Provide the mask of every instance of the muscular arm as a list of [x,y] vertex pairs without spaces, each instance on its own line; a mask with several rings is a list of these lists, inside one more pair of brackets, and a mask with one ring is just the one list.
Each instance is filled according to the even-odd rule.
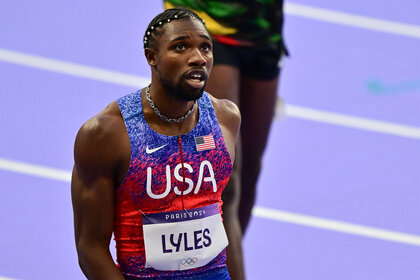
[[75,238],[80,267],[88,279],[124,279],[114,262],[109,250],[109,243],[112,235],[114,214],[114,189],[119,182],[120,172],[127,147],[123,137],[124,133],[122,119],[112,108],[115,104],[83,125],[76,138],[74,155],[75,161],[72,176],[71,188],[74,216]]

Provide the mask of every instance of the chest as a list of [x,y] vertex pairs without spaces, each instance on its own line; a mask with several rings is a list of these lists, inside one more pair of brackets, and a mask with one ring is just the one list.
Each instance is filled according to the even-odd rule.
[[213,201],[219,201],[223,190],[231,173],[230,160],[222,137],[210,134],[211,139],[203,140],[201,136],[187,135],[165,139],[157,139],[145,137],[145,141],[138,142],[133,148],[131,164],[125,181],[120,187],[120,192],[137,207],[142,207],[145,211],[163,209],[179,208],[179,203],[186,203],[190,208]]

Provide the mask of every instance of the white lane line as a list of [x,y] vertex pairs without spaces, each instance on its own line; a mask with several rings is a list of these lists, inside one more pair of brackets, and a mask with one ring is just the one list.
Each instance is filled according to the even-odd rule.
[[[279,210],[256,206],[253,210],[253,216],[282,222],[286,222],[305,226],[319,228],[344,233],[351,234],[407,244],[412,245],[420,246],[420,236],[403,233],[370,227],[327,219],[283,211]],[[70,182],[71,178],[71,172],[63,170],[15,161],[0,158],[0,169],[19,173],[34,176],[67,182]]]
[[4,170],[23,174],[28,175],[50,179],[68,182],[72,181],[71,180],[71,172],[54,168],[48,167],[16,161],[0,158],[0,169]]
[[380,121],[371,119],[352,116],[330,112],[307,108],[299,106],[290,105],[286,105],[286,115],[290,117],[331,124],[375,132],[389,134],[409,138],[420,139],[420,128],[393,123]]
[[305,226],[317,228],[339,232],[348,234],[352,234],[367,237],[411,245],[420,246],[420,236],[382,229],[360,225],[328,219],[299,214],[278,210],[262,207],[253,207],[253,216],[273,220]]
[[[133,87],[142,87],[148,84],[150,80],[144,77],[137,76],[114,71],[105,70],[68,62],[60,61],[33,55],[30,55],[4,49],[0,49],[0,61],[61,73],[115,84]],[[420,128],[375,120],[313,109],[292,105],[286,105],[286,116],[320,122],[361,129],[369,131],[390,134],[405,137],[420,139]],[[284,114],[280,99],[276,110],[278,115]]]
[[109,70],[68,62],[48,58],[24,53],[14,51],[6,49],[0,49],[0,61],[6,62],[39,69],[80,77],[99,81],[112,83],[132,87],[142,87],[148,84],[150,79],[145,78],[134,75]]
[[416,38],[420,38],[420,26],[379,19],[331,10],[287,2],[284,7],[285,14],[296,16],[322,21],[330,23],[343,25],[376,31],[394,34]]

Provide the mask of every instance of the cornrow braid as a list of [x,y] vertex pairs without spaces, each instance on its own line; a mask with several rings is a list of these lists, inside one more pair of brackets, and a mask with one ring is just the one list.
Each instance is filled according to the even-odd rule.
[[168,9],[163,12],[159,14],[154,18],[152,20],[149,24],[146,30],[143,38],[143,42],[144,48],[155,48],[155,44],[156,40],[155,39],[160,36],[162,31],[161,28],[165,23],[168,23],[174,20],[184,19],[189,18],[196,19],[203,23],[204,27],[206,27],[203,19],[198,16],[195,12],[186,8],[180,7],[175,7],[177,8]]

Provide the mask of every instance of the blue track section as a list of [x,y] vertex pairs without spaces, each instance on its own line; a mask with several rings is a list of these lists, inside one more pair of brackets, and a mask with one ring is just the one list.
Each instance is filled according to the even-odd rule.
[[[99,80],[98,76],[88,78],[51,69],[40,69],[52,63],[43,58],[148,78],[150,70],[143,55],[142,36],[149,21],[163,9],[161,1],[40,1],[0,1],[0,276],[15,279],[84,279],[78,265],[73,236],[73,225],[69,180],[40,177],[26,170],[20,171],[12,166],[12,161],[71,172],[73,162],[73,142],[79,127],[115,99],[137,89],[124,82]],[[273,124],[260,178],[257,207],[264,208],[407,234],[420,240],[419,212],[420,198],[420,178],[418,164],[420,157],[420,137],[406,137],[397,132],[392,134],[328,123],[292,113],[284,119],[277,119]],[[339,24],[294,14],[286,14],[285,37],[291,56],[287,59],[282,73],[279,93],[289,105],[360,118],[359,122],[369,119],[397,125],[420,131],[420,38]],[[420,279],[420,242],[391,241],[380,237],[367,237],[361,233],[300,224],[296,220],[287,221],[258,216],[253,218],[244,241],[247,279],[382,279]],[[288,4],[298,4],[398,23],[410,24],[420,30],[420,5],[417,0],[395,1],[391,4],[376,0],[366,1],[299,0]],[[40,57],[28,66],[4,57],[5,50]]]

